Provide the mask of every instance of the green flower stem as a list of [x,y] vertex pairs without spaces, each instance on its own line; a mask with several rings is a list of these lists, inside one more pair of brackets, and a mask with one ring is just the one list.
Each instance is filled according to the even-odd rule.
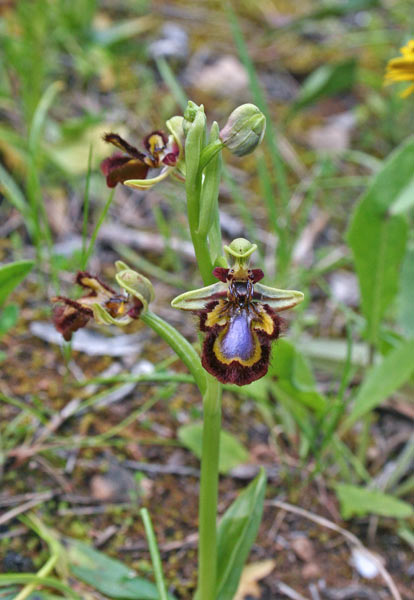
[[154,313],[148,310],[141,315],[140,319],[157,333],[175,352],[184,363],[194,378],[199,389],[203,395],[206,390],[206,373],[201,364],[199,355],[190,343],[171,325],[163,319]]
[[206,237],[200,236],[196,231],[191,229],[191,235],[197,262],[204,284],[209,285],[216,282],[216,280],[212,274],[214,266],[211,259],[209,245]]
[[154,330],[160,337],[166,341],[184,363],[192,374],[203,397],[204,418],[203,423],[203,442],[201,470],[199,522],[199,592],[201,600],[215,600],[215,595],[217,561],[216,524],[218,489],[218,479],[219,447],[221,423],[221,400],[222,386],[216,379],[207,374],[201,365],[199,356],[189,342],[173,327],[157,315],[147,310],[141,317],[142,321]]
[[211,140],[209,144],[203,148],[200,157],[200,170],[202,171],[219,152],[223,149],[224,145],[217,135],[217,139]]
[[[205,286],[215,282],[212,272],[215,261],[222,257],[221,237],[219,225],[218,200],[221,166],[221,157],[220,152],[222,144],[219,138],[219,129],[217,123],[213,124],[210,134],[210,145],[205,147],[206,127],[203,107],[199,107],[187,135],[185,152],[186,160],[186,190],[189,227],[199,270]],[[216,527],[219,471],[218,470],[221,421],[221,400],[222,386],[216,379],[205,373],[207,386],[203,394],[203,430],[199,514],[199,562],[197,600],[215,600],[216,595],[217,551],[217,532]]]
[[200,493],[199,510],[199,549],[198,598],[202,600],[215,600],[216,588],[217,560],[217,530],[216,526],[217,510],[218,488],[219,447],[221,424],[221,404],[222,386],[216,379],[208,374],[207,379],[207,388],[203,398],[203,407],[204,411]]

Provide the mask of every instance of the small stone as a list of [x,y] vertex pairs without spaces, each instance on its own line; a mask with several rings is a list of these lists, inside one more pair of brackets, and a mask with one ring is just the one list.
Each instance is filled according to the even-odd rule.
[[294,538],[291,542],[291,546],[295,553],[301,560],[305,562],[309,562],[313,559],[314,555],[314,549],[312,544],[308,538],[304,536]]
[[305,565],[304,566],[302,570],[302,577],[307,580],[316,579],[318,579],[321,575],[321,571],[317,563],[313,562],[310,562]]

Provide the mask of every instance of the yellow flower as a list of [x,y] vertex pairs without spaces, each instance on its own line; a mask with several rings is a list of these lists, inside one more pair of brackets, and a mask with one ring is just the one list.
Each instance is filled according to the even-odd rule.
[[414,94],[414,40],[410,40],[407,44],[400,49],[402,56],[392,59],[388,63],[384,83],[387,85],[397,82],[404,81],[413,82],[413,83],[400,94],[401,98],[405,98],[413,92]]

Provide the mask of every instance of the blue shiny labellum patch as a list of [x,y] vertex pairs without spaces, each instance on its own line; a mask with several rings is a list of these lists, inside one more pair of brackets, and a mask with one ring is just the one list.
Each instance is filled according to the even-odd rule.
[[220,346],[221,353],[225,359],[229,360],[240,359],[243,361],[249,360],[253,355],[255,348],[248,311],[244,310],[233,316],[230,320],[227,331],[223,335]]

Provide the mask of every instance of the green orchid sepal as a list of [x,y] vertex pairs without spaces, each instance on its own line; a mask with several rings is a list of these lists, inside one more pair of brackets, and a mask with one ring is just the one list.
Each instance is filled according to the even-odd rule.
[[146,311],[150,302],[154,299],[154,289],[150,280],[143,275],[131,269],[123,261],[116,261],[115,265],[117,270],[115,278],[120,287],[124,289],[127,293],[136,298],[142,303],[143,307],[142,311]]
[[208,302],[225,297],[228,290],[228,285],[225,283],[219,282],[214,284],[186,292],[174,298],[171,303],[172,308],[191,311],[196,311],[203,310]]

